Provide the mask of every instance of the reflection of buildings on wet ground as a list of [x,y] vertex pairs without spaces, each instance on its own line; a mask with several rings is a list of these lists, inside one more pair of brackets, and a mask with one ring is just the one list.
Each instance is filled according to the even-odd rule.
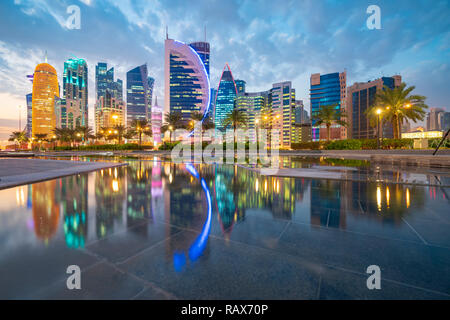
[[102,170],[95,175],[95,188],[96,210],[96,232],[98,238],[103,238],[114,231],[114,227],[115,223],[123,223],[123,213],[126,196],[126,184],[125,180],[127,172],[127,168],[111,168]]
[[88,231],[88,221],[87,217],[88,211],[88,177],[87,173],[82,175],[76,175],[67,177],[59,180],[59,185],[61,189],[61,209],[64,221],[63,223],[66,245],[71,248],[84,248]]
[[46,242],[48,241],[56,234],[59,223],[60,215],[59,201],[60,191],[58,184],[60,180],[50,180],[33,185],[32,192],[32,208],[35,233],[38,238]]
[[[126,186],[127,226],[132,226],[144,221],[149,218],[151,213],[152,191],[151,183],[148,183],[152,176],[152,166],[151,162],[145,161],[134,161],[129,163],[127,169],[126,182],[127,180]],[[135,231],[139,229],[131,229]]]

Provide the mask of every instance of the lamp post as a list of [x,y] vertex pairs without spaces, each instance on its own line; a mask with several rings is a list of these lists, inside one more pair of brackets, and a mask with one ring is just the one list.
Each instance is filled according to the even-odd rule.
[[379,107],[376,111],[377,117],[377,149],[380,149],[381,143],[380,138],[381,140],[381,135],[380,130],[381,132],[380,119],[382,111]]

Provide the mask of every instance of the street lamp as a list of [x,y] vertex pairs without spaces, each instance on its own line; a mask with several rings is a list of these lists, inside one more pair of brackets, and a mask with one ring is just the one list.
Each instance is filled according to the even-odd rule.
[[380,119],[382,111],[383,110],[379,108],[376,110],[377,118],[377,149],[380,149],[381,143],[380,139],[381,137],[380,130],[381,132]]

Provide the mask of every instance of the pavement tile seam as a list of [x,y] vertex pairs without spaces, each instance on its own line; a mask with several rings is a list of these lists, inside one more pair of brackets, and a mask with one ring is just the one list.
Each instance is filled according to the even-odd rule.
[[406,223],[406,224],[417,236],[425,245],[429,245],[429,244],[420,234],[417,230],[402,217],[401,219]]
[[[391,283],[405,287],[414,289],[424,291],[431,293],[445,296],[450,298],[450,294],[443,292],[425,288],[417,286],[387,278],[383,277],[382,276],[382,281],[390,282]],[[368,274],[352,270],[329,264],[323,264],[324,267],[340,271],[342,272],[354,274],[362,277],[367,278]]]

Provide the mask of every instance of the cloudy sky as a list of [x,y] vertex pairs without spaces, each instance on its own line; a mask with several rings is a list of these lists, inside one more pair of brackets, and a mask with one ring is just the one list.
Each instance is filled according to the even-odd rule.
[[[290,80],[296,89],[298,99],[303,99],[309,109],[309,78],[311,73],[327,73],[347,70],[347,85],[400,73],[406,83],[417,86],[416,92],[425,95],[430,106],[450,109],[450,95],[448,87],[450,79],[450,0],[365,1],[361,0],[346,1],[296,0],[289,1],[257,0],[18,0],[0,0],[0,140],[4,140],[12,129],[18,126],[19,106],[22,106],[22,122],[25,118],[25,95],[31,92],[31,84],[26,78],[48,52],[48,62],[56,68],[61,83],[64,60],[74,56],[87,60],[89,69],[90,111],[94,104],[94,72],[97,61],[106,62],[116,70],[116,77],[124,79],[126,71],[147,62],[150,74],[156,79],[155,88],[159,101],[163,102],[164,83],[163,79],[165,26],[169,26],[169,37],[186,42],[203,40],[205,25],[207,30],[207,40],[211,45],[211,83],[216,87],[224,64],[228,62],[235,77],[247,81],[247,91],[267,90],[275,82]],[[377,4],[381,10],[381,30],[369,30],[366,25],[368,5]],[[78,5],[81,11],[81,30],[67,30],[66,22],[70,15],[66,11],[69,5]]]

